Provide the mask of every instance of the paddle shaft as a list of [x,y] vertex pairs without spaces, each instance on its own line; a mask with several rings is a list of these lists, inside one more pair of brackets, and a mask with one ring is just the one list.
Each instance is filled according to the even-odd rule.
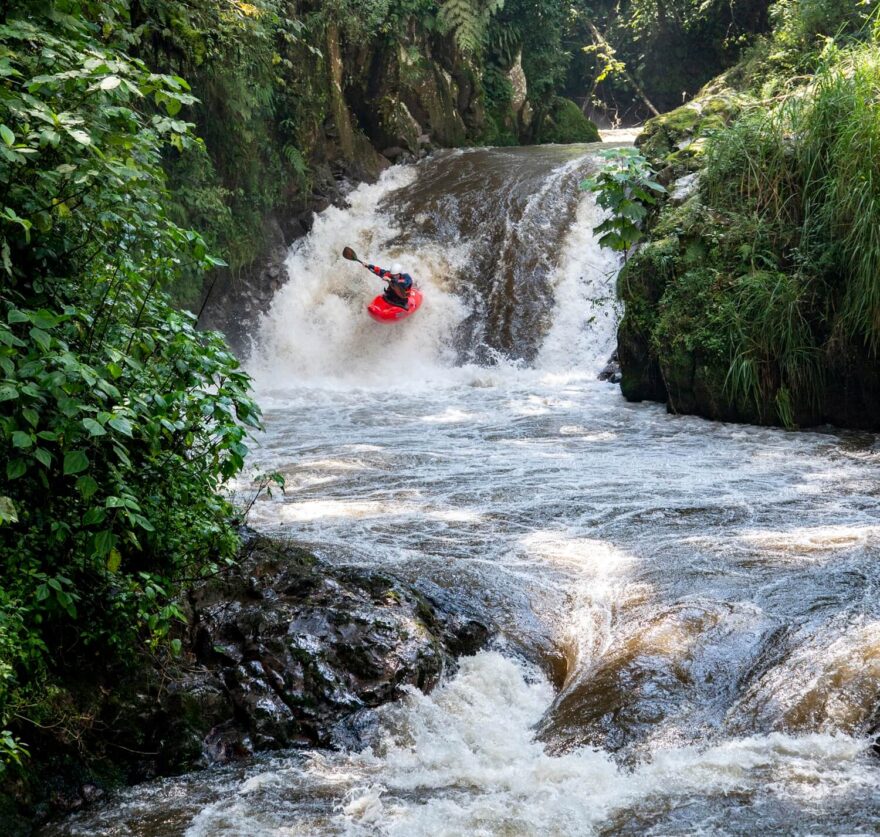
[[[354,250],[350,247],[345,247],[342,254],[345,259],[357,262],[369,270],[370,270],[370,266],[369,266],[358,258]],[[387,282],[390,281],[388,278],[380,276],[380,278]],[[374,275],[380,275],[375,273],[375,272],[371,270]]]

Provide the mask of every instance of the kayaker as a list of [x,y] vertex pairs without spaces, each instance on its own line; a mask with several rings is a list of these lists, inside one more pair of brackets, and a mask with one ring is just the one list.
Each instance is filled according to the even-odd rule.
[[395,264],[390,271],[374,265],[367,265],[367,268],[387,282],[383,298],[388,302],[404,309],[408,309],[409,293],[413,285],[413,280],[411,276],[403,271],[403,267],[399,264]]

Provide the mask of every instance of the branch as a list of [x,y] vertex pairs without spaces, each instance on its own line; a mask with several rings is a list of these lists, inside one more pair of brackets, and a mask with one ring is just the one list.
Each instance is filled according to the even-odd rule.
[[[629,72],[624,65],[622,68],[623,75],[644,103],[655,116],[661,116],[660,112],[651,101],[644,90],[635,78]],[[595,45],[604,49],[613,55],[615,50],[605,37],[590,19],[586,17],[586,23],[590,30],[594,40]]]

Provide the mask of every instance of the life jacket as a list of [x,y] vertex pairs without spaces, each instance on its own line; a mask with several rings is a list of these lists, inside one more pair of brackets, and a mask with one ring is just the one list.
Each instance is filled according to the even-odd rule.
[[373,265],[367,265],[368,269],[387,281],[388,285],[384,298],[390,302],[398,304],[402,307],[406,307],[406,302],[413,284],[413,278],[407,273],[393,274],[389,271]]

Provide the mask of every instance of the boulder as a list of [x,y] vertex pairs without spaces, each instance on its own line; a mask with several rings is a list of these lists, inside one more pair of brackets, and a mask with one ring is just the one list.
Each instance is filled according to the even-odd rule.
[[[407,686],[430,691],[459,654],[475,653],[487,640],[491,629],[477,616],[459,609],[454,602],[433,600],[389,575],[373,569],[326,567],[298,546],[251,535],[245,559],[235,572],[192,593],[192,667],[184,677],[173,681],[160,701],[162,715],[178,717],[177,743],[186,751],[169,758],[169,762],[192,760],[199,763],[230,760],[257,750],[306,745],[331,746],[348,719],[401,696]],[[198,738],[199,755],[194,760],[194,737]]]

